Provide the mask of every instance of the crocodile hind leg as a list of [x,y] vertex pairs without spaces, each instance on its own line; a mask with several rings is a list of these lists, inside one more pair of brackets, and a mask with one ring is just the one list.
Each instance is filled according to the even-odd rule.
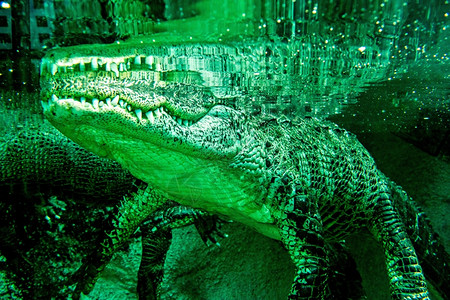
[[139,295],[139,299],[151,300],[158,299],[160,285],[162,281],[164,273],[164,265],[166,256],[172,241],[172,229],[166,228],[162,230],[152,231],[150,227],[151,225],[141,226],[142,236],[142,255],[141,262],[138,273],[138,283],[137,290]]
[[391,294],[393,299],[429,299],[426,283],[423,273],[413,246],[406,232],[405,227],[393,207],[391,202],[389,193],[382,186],[381,191],[375,196],[375,200],[369,226],[376,239],[380,241],[384,250],[390,284]]
[[285,207],[280,221],[278,225],[279,227],[282,241],[285,247],[288,251],[296,268],[296,274],[291,289],[289,299],[307,299],[311,300],[323,299],[328,297],[329,293],[327,282],[328,277],[327,270],[327,258],[324,240],[322,233],[322,224],[317,205],[315,202],[302,195],[294,195]]

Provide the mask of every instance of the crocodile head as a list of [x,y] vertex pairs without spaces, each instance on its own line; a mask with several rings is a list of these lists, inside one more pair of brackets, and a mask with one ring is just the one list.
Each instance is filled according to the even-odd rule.
[[[191,45],[176,48],[164,47],[130,47],[117,45],[79,46],[51,51],[44,57],[41,67],[41,97],[45,116],[64,134],[87,149],[99,155],[116,160],[134,175],[158,188],[170,198],[183,204],[198,207],[236,219],[252,219],[256,222],[266,223],[273,221],[267,208],[255,205],[264,193],[261,189],[263,162],[261,151],[254,151],[247,155],[242,154],[244,149],[255,147],[251,124],[241,112],[203,86],[201,77],[189,64],[198,63],[198,58],[189,56],[195,47]],[[178,60],[181,65],[176,64],[173,70],[162,69],[171,63],[161,64],[171,59]],[[173,51],[172,55],[160,52]]]

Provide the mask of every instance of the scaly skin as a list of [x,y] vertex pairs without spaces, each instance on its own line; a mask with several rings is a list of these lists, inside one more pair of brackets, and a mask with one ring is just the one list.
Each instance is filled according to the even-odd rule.
[[132,188],[135,178],[127,171],[120,167],[116,162],[101,158],[87,151],[56,131],[47,123],[47,127],[43,124],[38,124],[34,127],[28,125],[24,126],[19,131],[5,134],[0,138],[0,190],[30,198],[40,193],[44,193],[62,198],[72,198],[94,205],[112,205],[119,199],[119,195],[124,195]]
[[[18,258],[28,262],[19,265],[31,267],[17,267],[13,264],[10,269],[20,278],[24,295],[40,297],[53,295],[64,289],[60,286],[45,294],[51,283],[47,281],[44,285],[38,280],[46,280],[41,274],[36,274],[32,269],[38,266],[43,267],[38,263],[49,254],[40,252],[40,247],[46,242],[37,242],[33,239],[40,239],[44,229],[55,235],[55,241],[67,238],[77,239],[73,236],[64,236],[53,222],[57,223],[56,219],[52,219],[52,213],[41,211],[45,205],[51,205],[57,196],[57,202],[73,207],[71,200],[86,203],[88,208],[96,208],[116,205],[123,196],[133,189],[133,182],[137,181],[133,176],[114,161],[101,158],[87,151],[64,136],[41,117],[33,115],[28,110],[0,111],[0,119],[11,126],[0,138],[0,190],[2,194],[1,207],[4,221],[13,220],[12,222],[2,222],[2,251],[10,262]],[[32,219],[40,214],[49,213],[48,223],[40,224],[36,229]],[[65,259],[66,268],[70,271],[70,266],[77,258]],[[60,269],[50,272],[49,278],[56,278]],[[82,273],[79,278],[73,277],[69,280],[75,282],[86,277]],[[35,251],[35,256],[29,263],[26,256]],[[67,281],[66,274],[58,282],[62,285]],[[61,228],[68,223],[67,219],[58,224]],[[70,212],[63,216],[63,220],[69,213],[73,216],[77,212]],[[66,252],[62,252],[60,257],[65,257]],[[89,219],[93,214],[85,214]],[[35,228],[31,232],[25,228]],[[78,231],[83,232],[82,225]],[[91,235],[91,243],[95,242]],[[85,226],[84,220],[79,221]],[[52,264],[47,261],[47,266]],[[46,228],[50,224],[50,229]]]
[[[180,68],[187,74],[215,55],[237,57],[234,53],[244,53],[243,44],[224,43],[219,45],[206,44],[202,45],[191,44],[168,47],[155,44],[145,47],[133,45],[111,45],[101,54],[94,48],[79,47],[50,52],[42,62],[42,91],[44,114],[63,133],[90,151],[116,160],[138,178],[152,185],[156,191],[169,199],[241,222],[270,237],[281,241],[290,254],[297,270],[290,294],[290,299],[324,299],[331,296],[328,284],[329,259],[324,245],[344,239],[351,234],[367,228],[381,244],[384,250],[392,297],[396,299],[428,299],[428,289],[417,256],[402,220],[395,208],[389,181],[377,168],[371,156],[353,135],[331,123],[310,119],[293,122],[283,117],[277,118],[249,117],[233,105],[226,96],[212,92],[194,81],[179,83],[160,69]],[[253,63],[230,71],[237,76],[251,69],[264,68],[264,49],[281,45],[255,43]],[[399,197],[396,201],[403,201],[402,206],[410,208],[414,216],[419,214],[408,198]],[[204,73],[201,69],[196,74],[202,78]],[[143,69],[142,61],[150,63]],[[179,57],[180,63],[170,63]],[[417,221],[417,226],[428,225]],[[212,55],[210,49],[219,49]],[[199,49],[201,56],[194,54]],[[443,281],[448,283],[448,275]],[[103,70],[99,63],[104,62]]]

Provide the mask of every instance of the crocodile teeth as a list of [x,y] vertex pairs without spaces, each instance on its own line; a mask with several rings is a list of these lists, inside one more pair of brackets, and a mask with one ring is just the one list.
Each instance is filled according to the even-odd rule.
[[116,63],[111,63],[110,67],[112,72],[114,72],[117,78],[118,76],[119,78],[119,72],[118,67]]
[[161,117],[162,113],[161,114],[160,108],[157,108],[154,112],[157,118]]
[[91,64],[92,70],[97,71],[98,69],[98,58],[94,57],[91,62]]
[[42,60],[40,73],[47,72],[52,75],[54,75],[59,72],[61,73],[78,71],[81,72],[92,71],[96,72],[102,70],[108,72],[113,72],[118,78],[121,72],[127,72],[133,69],[135,65],[139,70],[142,64],[146,63],[150,69],[151,69],[155,62],[155,58],[152,56],[147,57],[143,55],[127,55],[113,60],[111,57],[83,57],[85,58],[77,57],[61,60],[49,61],[51,60]]
[[[158,120],[164,115],[169,118],[172,118],[178,125],[187,127],[193,124],[193,120],[188,120],[172,115],[171,112],[162,106],[148,111],[144,110],[144,111],[140,108],[135,109],[129,104],[126,101],[119,98],[119,95],[114,96],[114,98],[107,98],[103,100],[99,100],[98,98],[94,98],[88,102],[85,97],[75,98],[71,95],[67,96],[63,96],[62,100],[78,101],[85,109],[89,107],[92,109],[99,110],[110,109],[119,105],[123,109],[125,109],[130,112],[134,111],[135,114],[139,122],[148,121],[150,124],[154,124]],[[53,103],[59,101],[59,98],[53,94],[48,101],[41,101],[41,104],[44,110],[48,110]]]
[[153,56],[149,56],[145,58],[145,63],[150,66],[153,64]]
[[134,64],[139,65],[141,65],[141,56],[136,56],[134,62]]
[[138,109],[136,109],[135,112],[137,116],[137,118],[140,120],[138,121],[142,121],[142,110]]
[[52,75],[55,75],[58,71],[58,66],[55,64],[51,64],[50,68],[51,70]]
[[151,123],[154,124],[155,121],[154,116],[152,111],[150,111],[146,113],[146,116]]
[[112,99],[111,103],[112,105],[117,106],[119,102],[119,96],[117,95]]
[[96,98],[95,97],[92,101],[93,106],[95,109],[99,109],[99,100]]

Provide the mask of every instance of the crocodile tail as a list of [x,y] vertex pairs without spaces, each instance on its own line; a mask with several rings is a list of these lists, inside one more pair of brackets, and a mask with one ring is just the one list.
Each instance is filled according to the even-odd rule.
[[408,234],[411,240],[426,278],[441,295],[445,299],[450,299],[450,256],[446,251],[442,242],[438,234],[433,231],[430,221],[425,214],[406,193],[400,186],[389,180],[389,184],[392,194],[392,201],[395,209],[405,225]]

